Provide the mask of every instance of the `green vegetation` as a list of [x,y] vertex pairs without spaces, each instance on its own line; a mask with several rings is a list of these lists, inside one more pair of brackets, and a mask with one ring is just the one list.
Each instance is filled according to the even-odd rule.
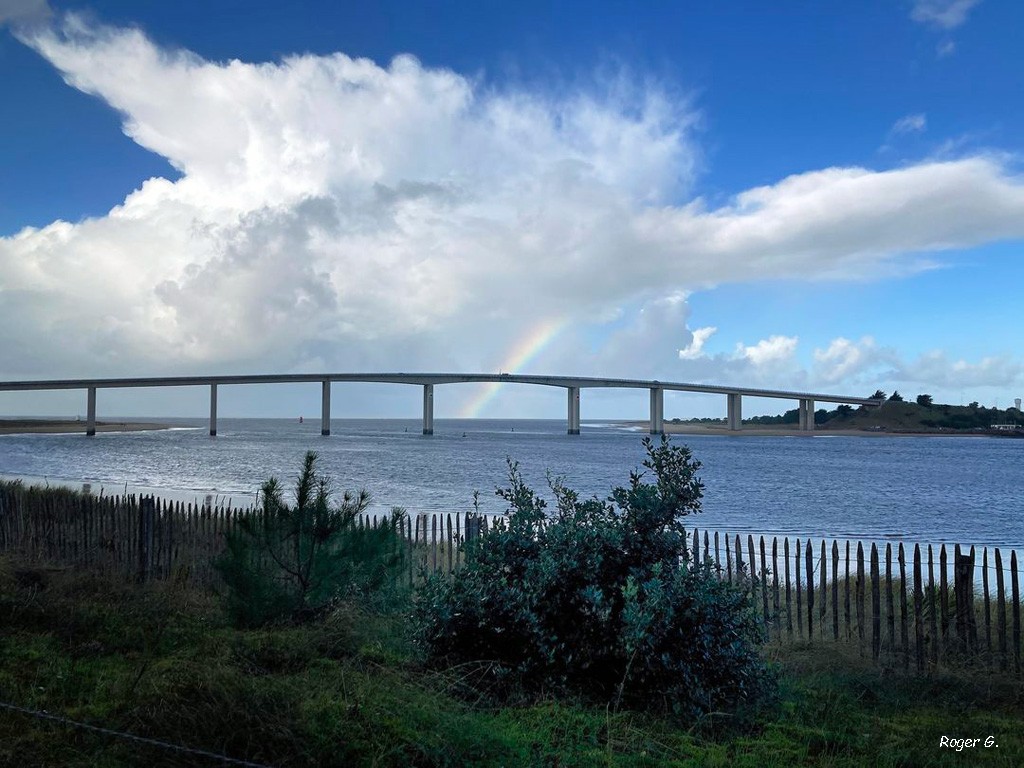
[[[130,586],[75,572],[31,568],[0,559],[0,699],[97,725],[277,766],[778,766],[1014,766],[1024,763],[1020,726],[1021,683],[987,677],[945,676],[903,677],[864,666],[855,651],[845,657],[831,643],[766,649],[781,668],[781,706],[761,714],[745,729],[722,728],[731,718],[716,714],[691,722],[549,698],[524,705],[496,707],[479,703],[472,693],[480,666],[429,672],[420,667],[403,618],[340,605],[315,623],[259,629],[234,629],[215,598],[181,584]],[[193,757],[0,710],[0,765],[44,766],[218,765]],[[940,736],[995,736],[999,749],[939,750]]]
[[[856,409],[848,405],[839,405],[834,410],[818,409],[815,413],[815,423],[818,428],[831,429],[859,429],[873,431],[914,432],[975,431],[990,429],[993,424],[1000,423],[1024,425],[1024,414],[1014,408],[1005,409],[985,408],[974,402],[967,406],[956,406],[934,403],[931,395],[925,394],[918,395],[913,403],[906,401],[895,391],[880,407],[861,407]],[[800,419],[798,409],[792,409],[780,415],[752,417],[744,420],[745,424],[769,426],[776,425],[796,425]],[[879,391],[874,393],[873,397],[886,396]],[[720,420],[704,420],[715,422]]]
[[[221,561],[227,587],[221,597],[181,579],[135,585],[79,569],[50,567],[0,555],[0,702],[123,733],[274,766],[892,766],[1024,765],[1024,746],[1019,727],[1024,688],[1018,675],[906,675],[867,664],[854,646],[826,642],[759,646],[744,597],[706,572],[677,567],[685,542],[678,521],[699,508],[702,488],[687,449],[648,443],[649,483],[638,472],[607,501],[582,500],[555,481],[555,510],[543,525],[545,507],[512,467],[510,487],[500,492],[511,508],[510,522],[473,543],[465,568],[450,581],[434,579],[418,597],[393,589],[394,529],[364,540],[335,524],[361,506],[358,496],[333,507],[312,455],[305,461],[293,508],[268,484],[262,510]],[[78,728],[0,706],[0,765],[45,766],[217,765],[217,760]],[[998,748],[941,749],[942,737],[995,739]],[[341,577],[322,571],[317,558],[339,559]],[[778,690],[774,692],[765,666],[775,667]]]
[[296,486],[294,507],[286,504],[277,478],[268,479],[261,488],[262,510],[240,520],[238,529],[227,537],[227,548],[216,564],[226,588],[228,612],[239,626],[257,626],[286,619],[307,620],[321,614],[341,598],[358,598],[364,601],[394,596],[403,567],[403,551],[397,532],[404,515],[396,509],[390,520],[376,528],[355,526],[356,519],[366,508],[370,497],[363,491],[354,496],[346,492],[340,505],[332,506],[330,482],[316,471],[317,453],[307,452]]
[[645,438],[650,484],[640,472],[632,472],[629,487],[613,489],[610,500],[582,499],[558,482],[551,483],[557,509],[549,516],[545,502],[525,485],[514,463],[510,463],[510,486],[498,492],[510,505],[505,517],[471,549],[465,566],[454,581],[438,576],[429,581],[417,606],[420,637],[432,665],[446,667],[490,660],[480,680],[501,696],[567,694],[601,705],[656,709],[692,718],[757,705],[772,692],[771,679],[757,652],[762,636],[761,625],[743,593],[718,578],[711,567],[687,568],[683,517],[699,511],[702,486],[696,475],[700,465],[685,447],[671,445],[664,437],[659,446]]

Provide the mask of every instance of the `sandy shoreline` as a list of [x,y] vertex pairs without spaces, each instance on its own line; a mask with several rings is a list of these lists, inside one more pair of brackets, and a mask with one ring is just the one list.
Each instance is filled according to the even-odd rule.
[[[85,433],[87,422],[76,420],[42,419],[0,419],[0,435],[9,434],[54,434]],[[170,428],[163,424],[143,422],[112,422],[96,421],[96,432],[115,432],[161,430]]]
[[[811,431],[803,431],[794,426],[774,426],[744,425],[740,431],[731,431],[724,424],[720,425],[681,423],[677,424],[666,422],[664,428],[666,434],[740,437],[749,436],[793,436],[798,437],[835,436],[874,437],[947,437],[951,436],[968,437],[988,437],[993,435],[983,432],[959,431],[890,431],[851,429],[821,428]],[[649,421],[625,421],[616,423],[624,427],[649,428]]]

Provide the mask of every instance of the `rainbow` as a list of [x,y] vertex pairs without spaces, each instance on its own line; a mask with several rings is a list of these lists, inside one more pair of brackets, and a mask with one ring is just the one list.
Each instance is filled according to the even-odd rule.
[[[531,328],[523,337],[513,344],[500,368],[501,373],[518,373],[522,367],[530,363],[566,326],[567,320],[563,318],[546,319]],[[459,412],[459,418],[478,418],[480,414],[494,398],[503,386],[502,382],[490,382],[483,385],[476,394]]]

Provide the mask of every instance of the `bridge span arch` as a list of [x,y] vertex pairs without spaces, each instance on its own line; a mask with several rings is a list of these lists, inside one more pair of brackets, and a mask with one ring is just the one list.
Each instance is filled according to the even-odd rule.
[[229,375],[0,381],[0,391],[34,391],[80,389],[86,392],[87,417],[85,426],[87,435],[95,435],[97,391],[101,389],[155,387],[209,386],[210,391],[210,436],[217,435],[217,408],[218,388],[225,385],[301,383],[319,383],[321,387],[321,434],[330,435],[331,403],[331,384],[350,382],[415,385],[423,387],[423,434],[432,435],[434,430],[433,395],[435,386],[465,383],[502,383],[560,387],[567,390],[567,433],[573,435],[580,434],[580,406],[582,389],[591,388],[648,389],[650,394],[650,433],[664,433],[664,391],[677,391],[724,395],[727,399],[728,429],[735,432],[742,428],[742,400],[744,396],[799,401],[800,430],[809,431],[814,429],[814,406],[816,402],[873,406],[881,405],[881,400],[843,395],[722,385],[635,379],[504,373],[383,373],[330,373]]

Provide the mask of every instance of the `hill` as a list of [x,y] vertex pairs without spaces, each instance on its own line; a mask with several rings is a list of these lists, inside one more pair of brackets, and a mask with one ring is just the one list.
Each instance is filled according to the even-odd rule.
[[896,432],[977,433],[994,432],[993,425],[1015,424],[1024,426],[1024,415],[1014,408],[1003,410],[982,407],[973,403],[967,406],[956,406],[945,404],[920,405],[912,402],[896,401],[887,401],[879,407],[854,409],[840,407],[833,411],[819,410],[815,413],[816,429],[823,430],[837,429]]

